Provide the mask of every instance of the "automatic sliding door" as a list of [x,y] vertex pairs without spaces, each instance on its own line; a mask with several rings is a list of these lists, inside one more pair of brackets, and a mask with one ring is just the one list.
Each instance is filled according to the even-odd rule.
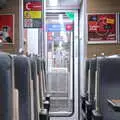
[[73,54],[74,50],[73,52],[74,39],[73,41],[74,35],[74,26],[74,21],[70,19],[67,17],[67,13],[64,12],[60,13],[54,13],[48,12],[47,15],[46,19],[47,23],[46,28],[47,47],[47,89],[48,87],[47,91],[51,96],[51,106],[50,111],[51,115],[60,116],[67,116],[71,114],[72,114],[73,110],[73,87]]

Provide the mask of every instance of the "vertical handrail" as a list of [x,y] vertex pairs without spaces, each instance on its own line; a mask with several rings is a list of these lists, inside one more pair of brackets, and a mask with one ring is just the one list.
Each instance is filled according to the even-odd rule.
[[36,79],[36,90],[37,94],[36,92],[37,98],[37,102],[38,110],[40,110],[40,105],[39,100],[40,102],[39,89],[39,81],[37,71],[37,57],[35,60],[35,67]]
[[90,98],[91,94],[90,96],[91,92],[90,94],[91,90],[90,91],[91,87],[91,70],[89,68],[88,73],[88,101],[91,102],[91,96]]
[[20,48],[24,49],[24,34],[23,21],[23,12],[24,6],[23,8],[24,2],[23,0],[19,0],[19,50]]
[[95,77],[96,75],[95,82],[95,110],[98,111],[99,111],[99,107],[98,98],[98,70],[96,70]]
[[100,92],[99,88],[100,90],[100,82],[99,84],[100,80],[100,71],[101,73],[100,68],[100,60],[104,57],[101,57],[97,58],[97,60],[96,67],[97,65],[96,69],[95,78],[95,109],[99,114],[100,112],[100,93],[98,92]]

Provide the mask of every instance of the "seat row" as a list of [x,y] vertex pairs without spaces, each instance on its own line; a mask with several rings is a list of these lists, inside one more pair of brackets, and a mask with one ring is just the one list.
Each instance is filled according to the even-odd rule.
[[46,93],[46,88],[45,69],[45,61],[38,56],[36,55],[24,56],[26,55],[12,55],[7,53],[1,52],[0,53],[0,120],[49,120],[49,114],[48,116],[50,105],[50,95],[49,97]]
[[82,116],[83,120],[120,120],[120,91],[120,56],[118,55],[115,55],[111,56],[102,56],[94,58],[87,59],[86,62],[86,81],[85,92],[85,96],[81,96],[82,104]]

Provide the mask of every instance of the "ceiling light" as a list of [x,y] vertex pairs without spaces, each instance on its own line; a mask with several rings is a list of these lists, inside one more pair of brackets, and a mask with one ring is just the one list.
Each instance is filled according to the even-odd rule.
[[58,0],[49,0],[49,6],[58,6]]

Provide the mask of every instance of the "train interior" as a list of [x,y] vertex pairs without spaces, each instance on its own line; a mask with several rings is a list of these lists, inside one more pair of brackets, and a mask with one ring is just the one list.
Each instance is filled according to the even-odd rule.
[[0,0],[0,120],[120,120],[120,71],[120,0]]

